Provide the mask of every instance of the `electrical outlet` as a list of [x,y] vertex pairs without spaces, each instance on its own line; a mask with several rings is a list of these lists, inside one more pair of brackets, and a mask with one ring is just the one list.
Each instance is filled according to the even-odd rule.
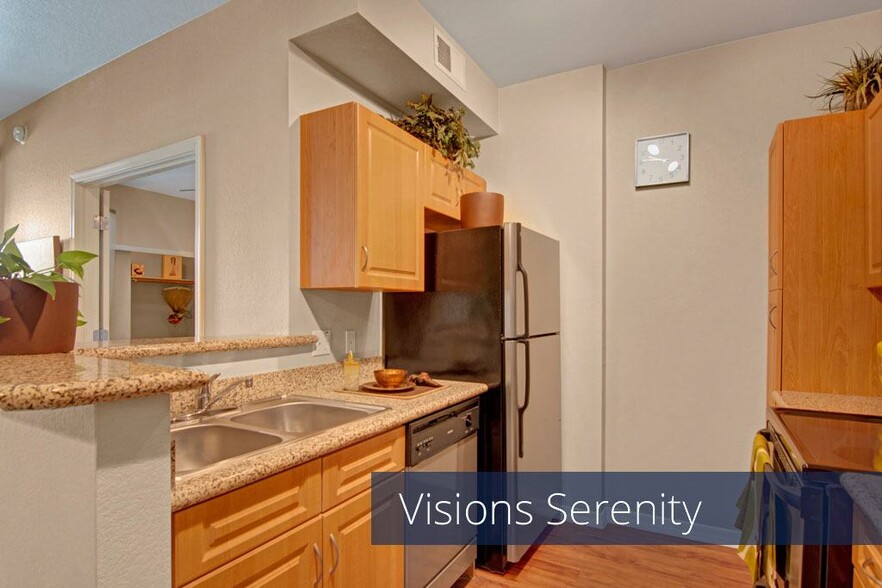
[[312,357],[330,355],[331,353],[330,342],[331,334],[330,330],[317,330],[312,332],[312,335],[316,336],[318,340],[314,345],[314,348],[312,353]]
[[349,352],[356,353],[356,330],[345,330],[345,349],[347,353]]

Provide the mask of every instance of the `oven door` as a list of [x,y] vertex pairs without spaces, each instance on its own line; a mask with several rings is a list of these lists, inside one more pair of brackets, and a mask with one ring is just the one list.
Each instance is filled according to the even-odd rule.
[[773,561],[764,562],[767,584],[776,586],[814,588],[824,586],[825,489],[805,483],[798,474],[801,470],[789,456],[779,438],[773,433],[771,437],[773,467],[766,466],[766,472],[774,475],[764,476],[762,545],[775,545]]

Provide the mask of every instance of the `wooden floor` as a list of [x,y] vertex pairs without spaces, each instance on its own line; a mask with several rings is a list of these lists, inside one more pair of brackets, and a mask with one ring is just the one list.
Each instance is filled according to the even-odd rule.
[[468,584],[469,588],[516,586],[549,587],[689,587],[707,586],[743,588],[753,586],[748,570],[733,548],[712,546],[619,545],[545,545],[534,548],[503,576],[479,569]]

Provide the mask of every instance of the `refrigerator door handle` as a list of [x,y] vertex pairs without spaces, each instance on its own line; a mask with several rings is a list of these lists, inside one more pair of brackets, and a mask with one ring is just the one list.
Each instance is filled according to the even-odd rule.
[[530,368],[531,370],[530,346],[529,341],[525,340],[516,342],[525,346],[525,387],[524,402],[522,406],[518,405],[518,451],[520,459],[524,457],[524,414],[529,406],[530,400],[531,378]]
[[524,331],[521,337],[529,337],[530,328],[529,307],[529,290],[528,274],[522,263],[522,243],[520,229],[518,225],[517,251],[516,272],[521,274],[523,281],[523,298],[524,320]]

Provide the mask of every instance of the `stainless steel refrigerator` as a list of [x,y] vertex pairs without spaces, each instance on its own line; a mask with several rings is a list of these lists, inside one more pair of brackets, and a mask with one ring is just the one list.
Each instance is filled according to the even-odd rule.
[[[561,471],[561,431],[559,242],[515,223],[500,226],[426,234],[426,267],[425,292],[385,294],[383,298],[384,350],[387,367],[399,367],[414,372],[426,371],[436,378],[487,383],[490,389],[482,398],[478,465],[480,471]],[[479,564],[499,572],[522,557],[530,545],[518,544],[516,537],[510,536],[499,544],[479,548]],[[516,495],[517,489],[510,487],[500,492]]]

